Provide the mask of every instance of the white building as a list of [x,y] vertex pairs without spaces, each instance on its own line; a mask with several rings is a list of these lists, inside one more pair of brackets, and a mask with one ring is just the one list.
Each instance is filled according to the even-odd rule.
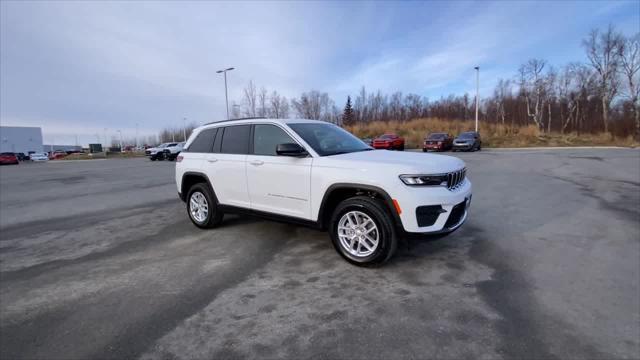
[[36,152],[43,152],[43,142],[42,131],[40,127],[29,127],[7,126],[0,126],[0,152],[10,152],[27,154],[31,151]]

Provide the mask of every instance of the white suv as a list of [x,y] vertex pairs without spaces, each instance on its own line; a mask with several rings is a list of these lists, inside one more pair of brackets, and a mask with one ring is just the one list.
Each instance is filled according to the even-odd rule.
[[395,253],[399,236],[408,233],[431,234],[453,232],[466,220],[471,198],[471,183],[466,177],[465,163],[458,158],[440,155],[375,150],[342,128],[326,122],[294,119],[254,119],[224,121],[208,124],[194,130],[176,162],[176,182],[180,198],[186,202],[188,215],[195,225],[202,228],[214,227],[221,222],[224,213],[246,213],[328,229],[335,248],[348,261],[360,265],[383,263]]

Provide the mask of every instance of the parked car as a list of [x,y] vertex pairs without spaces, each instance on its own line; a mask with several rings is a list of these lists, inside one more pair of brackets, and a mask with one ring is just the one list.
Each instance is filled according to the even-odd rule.
[[460,134],[454,139],[453,146],[453,151],[477,151],[481,150],[481,139],[480,134],[474,131],[470,131],[468,132],[464,132]]
[[61,159],[67,156],[68,155],[67,152],[61,150],[57,150],[55,151],[49,155],[50,159],[53,160]]
[[174,145],[173,144],[173,143],[167,146],[164,150],[165,154],[165,158],[170,161],[174,161],[179,154],[180,154],[183,149],[185,142],[181,142]]
[[161,144],[156,147],[151,147],[146,149],[145,151],[145,155],[149,157],[151,161],[162,160],[166,159],[165,158],[165,153],[164,151],[167,146],[171,144],[176,145],[178,144],[176,143],[165,143]]
[[29,160],[29,156],[21,152],[17,152],[19,153],[16,153],[16,157],[17,157],[19,161],[24,161]]
[[49,159],[48,154],[46,153],[32,153],[30,156],[30,160],[35,162],[39,162],[48,161]]
[[463,161],[451,156],[373,150],[359,139],[336,125],[321,121],[293,119],[245,119],[224,121],[208,124],[194,130],[176,163],[175,176],[178,195],[186,204],[187,215],[196,227],[213,228],[221,223],[225,213],[242,213],[267,217],[328,230],[336,251],[349,262],[359,265],[379,264],[389,259],[395,252],[399,239],[405,234],[446,234],[458,229],[466,220],[473,190]]
[[395,134],[385,134],[373,140],[372,145],[375,149],[404,150],[405,142],[404,138],[399,136]]
[[432,133],[425,138],[423,145],[423,152],[426,152],[430,150],[439,151],[443,151],[450,150],[453,145],[453,138],[450,134],[446,133]]
[[4,153],[0,153],[0,165],[19,164],[19,162],[18,158],[15,153],[9,152],[2,152]]

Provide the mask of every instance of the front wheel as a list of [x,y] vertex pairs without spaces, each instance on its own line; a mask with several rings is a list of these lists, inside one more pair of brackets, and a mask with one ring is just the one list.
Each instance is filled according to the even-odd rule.
[[212,228],[220,224],[223,218],[223,213],[217,208],[217,199],[206,183],[198,183],[191,187],[187,196],[187,211],[190,219],[195,225],[201,228]]
[[385,205],[379,200],[364,196],[360,196],[343,200],[334,211],[330,227],[330,235],[334,246],[340,255],[353,264],[360,266],[370,266],[384,263],[395,253],[398,241],[392,217]]

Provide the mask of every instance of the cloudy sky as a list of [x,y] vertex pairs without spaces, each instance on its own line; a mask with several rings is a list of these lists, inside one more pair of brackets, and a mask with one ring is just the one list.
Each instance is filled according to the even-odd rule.
[[556,65],[585,60],[581,39],[593,28],[605,28],[610,22],[626,35],[640,31],[640,1],[543,2],[506,1],[490,2],[216,2],[129,2],[103,1],[69,2],[0,2],[0,124],[6,125],[42,126],[46,142],[75,143],[76,136],[85,144],[119,129],[127,136],[133,137],[137,123],[141,135],[154,133],[164,126],[182,126],[184,116],[189,122],[202,123],[225,118],[223,78],[214,71],[231,66],[237,69],[229,73],[230,99],[240,99],[242,88],[250,80],[271,90],[275,89],[289,98],[312,89],[328,92],[341,108],[348,94],[355,95],[362,84],[369,90],[413,92],[433,99],[451,93],[473,92],[475,81],[473,66],[481,65],[481,93],[489,94],[498,77],[512,78],[519,64],[532,57],[543,58]]

